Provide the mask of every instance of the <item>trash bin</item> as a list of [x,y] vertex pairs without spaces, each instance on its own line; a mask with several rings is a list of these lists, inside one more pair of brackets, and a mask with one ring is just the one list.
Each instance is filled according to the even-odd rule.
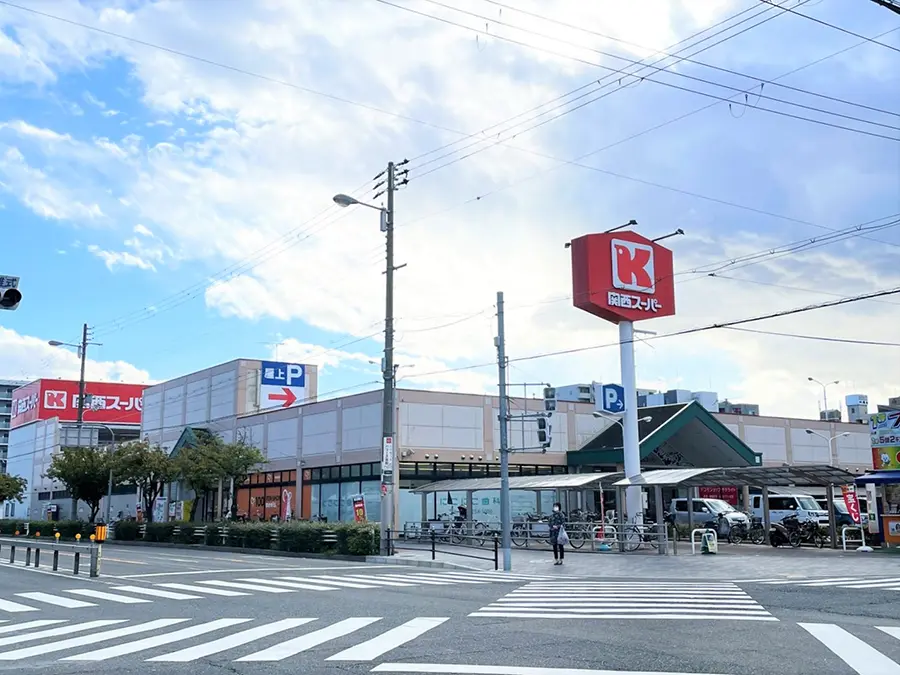
[[108,526],[104,524],[100,524],[95,526],[95,541],[98,543],[102,543],[106,540],[107,534]]

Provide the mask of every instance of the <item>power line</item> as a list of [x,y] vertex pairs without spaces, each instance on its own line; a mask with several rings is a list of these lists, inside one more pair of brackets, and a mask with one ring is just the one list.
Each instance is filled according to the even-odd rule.
[[[860,38],[866,41],[886,48],[900,53],[900,48],[881,42],[874,38],[870,38],[839,26],[817,18],[800,12],[795,9],[784,7],[786,11],[814,22],[855,37]],[[766,4],[773,4],[771,0],[760,0]]]
[[[406,222],[397,227],[401,227],[424,221],[479,201],[530,181],[543,175],[559,169],[571,163],[576,163],[587,158],[613,148],[714,107],[719,102],[713,102],[648,128],[612,143],[579,155],[570,161],[564,161],[554,166],[539,170],[525,177],[476,195],[450,206]],[[784,73],[773,79],[779,80],[862,46],[866,42],[859,42],[800,66]],[[879,37],[898,31],[900,27],[895,27],[880,34]],[[801,223],[819,227],[815,223],[800,221]]]
[[[751,279],[733,277],[714,273],[707,276],[710,278],[721,279],[733,281],[740,283],[748,283],[756,285],[807,293],[823,295],[840,298],[844,298],[849,297],[844,295],[820,289],[812,289]],[[900,302],[893,302],[888,300],[874,299],[870,302],[895,306],[900,306]]]
[[[610,52],[578,44],[549,35],[494,19],[466,10],[448,5],[438,0],[423,0],[431,4],[460,13],[504,26],[545,39],[593,52],[603,56],[627,62],[627,67],[641,65],[641,61],[632,59]],[[900,131],[898,127],[857,117],[762,94],[762,88],[767,82],[761,79],[726,69],[720,69],[729,73],[756,80],[761,87],[761,91],[754,95],[759,99],[768,100],[842,118]],[[648,64],[641,67],[653,69],[657,75],[664,71],[672,75],[742,93],[740,88],[681,72],[668,70],[669,67],[659,68]],[[611,71],[615,74],[629,75],[622,69],[617,69],[584,60],[578,59],[584,63]],[[831,98],[847,105],[856,105],[851,102]],[[658,80],[654,80],[649,77],[643,78],[659,84],[665,84]],[[878,112],[900,116],[900,114],[878,110]],[[806,94],[817,96],[814,92],[800,90]],[[536,46],[528,45],[530,49],[543,49]],[[574,60],[578,57],[566,57]],[[686,57],[682,61],[690,62]],[[494,37],[505,38],[494,35]]]
[[734,327],[724,327],[729,330],[738,331],[757,334],[792,338],[846,344],[852,344],[872,346],[879,346],[900,347],[900,343],[879,341],[863,340],[808,335],[771,331]]
[[[828,127],[900,143],[900,139],[872,131],[868,131],[801,115],[759,106],[758,104],[752,107],[757,110],[793,119],[809,122]],[[617,69],[590,61],[496,34],[491,37],[513,44],[603,69],[615,73],[621,73],[622,69]],[[646,79],[666,87],[694,94],[722,102],[731,102],[729,98],[652,78],[648,76],[640,79]],[[375,0],[378,2],[408,12],[461,28],[467,31],[473,30],[471,27],[440,17],[396,4],[387,0]],[[809,108],[825,114],[841,115],[820,109]],[[706,81],[717,86],[730,89],[735,88]],[[782,103],[790,103],[779,99],[772,99]],[[418,175],[421,177],[433,171]],[[692,76],[686,76],[692,79],[699,79]]]
[[[840,306],[871,299],[883,297],[900,293],[900,287],[888,289],[840,299],[808,305],[798,308],[783,310],[753,317],[706,325],[653,336],[642,337],[640,341],[649,341],[687,335],[719,329],[728,328],[771,319],[785,317],[820,309]],[[540,359],[574,354],[603,348],[619,346],[620,341],[602,344],[547,352],[509,359],[510,363],[535,360]],[[495,362],[475,364],[426,373],[407,374],[406,378],[433,376],[474,369],[497,366]]]
[[[900,112],[891,111],[797,87],[783,84],[770,80],[731,69],[696,60],[689,57],[681,57],[677,60],[712,69],[721,72],[739,76],[754,80],[761,84],[769,84],[781,88],[872,111],[900,117]],[[580,31],[622,44],[645,50],[650,50],[650,48],[631,41],[565,22],[530,11],[514,7],[495,0],[482,0],[490,4],[571,29]],[[784,7],[773,2],[765,2],[772,7]],[[665,49],[656,53],[666,53]],[[675,58],[671,53],[666,55]]]

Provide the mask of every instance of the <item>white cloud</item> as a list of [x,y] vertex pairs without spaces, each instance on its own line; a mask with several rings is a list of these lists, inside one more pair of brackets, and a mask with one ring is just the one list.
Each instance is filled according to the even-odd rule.
[[[30,380],[45,377],[78,380],[80,371],[80,360],[73,350],[50,346],[45,339],[20,334],[11,329],[0,327],[0,378],[6,379]],[[152,383],[148,372],[124,361],[99,361],[91,357],[89,351],[85,369],[86,379],[94,381],[124,382],[131,383]]]
[[[121,252],[95,243],[91,250],[111,268],[128,265],[150,270],[182,260],[224,274],[212,276],[205,303],[224,316],[245,320],[296,320],[352,338],[371,333],[383,314],[383,238],[372,210],[335,208],[316,218],[335,192],[349,191],[378,172],[388,158],[413,157],[410,188],[397,194],[396,263],[408,265],[396,273],[397,360],[408,383],[466,391],[495,391],[495,367],[427,374],[494,359],[494,292],[505,290],[510,358],[616,341],[616,329],[571,307],[569,258],[562,242],[638,217],[646,234],[657,236],[683,226],[689,236],[672,241],[681,270],[810,236],[813,229],[567,167],[523,182],[554,163],[533,153],[570,157],[638,132],[698,104],[644,82],[513,140],[517,150],[502,144],[420,179],[422,172],[454,158],[424,163],[460,146],[487,147],[495,142],[497,129],[420,159],[422,152],[459,140],[459,135],[69,27],[0,13],[18,26],[18,73],[27,59],[48,71],[33,70],[34,82],[118,56],[129,63],[152,124],[175,127],[170,139],[154,145],[139,137],[78,139],[22,122],[8,122],[8,134],[37,146],[49,163],[64,161],[102,174],[93,184],[61,180],[31,155],[20,162],[55,199],[21,196],[25,203],[73,220],[86,217],[73,204],[94,204],[132,226]],[[69,4],[68,16],[153,42],[450,129],[473,132],[537,105],[604,73],[587,65],[505,44],[494,36],[516,32],[422,4],[421,9],[472,26],[467,32],[371,2],[344,13],[326,2],[260,4],[153,3],[96,15],[89,6]],[[860,220],[896,195],[897,175],[880,147],[785,121],[769,128],[751,112],[737,121],[724,108],[594,158],[597,166],[838,227]],[[636,347],[641,385],[715,389],[724,396],[759,402],[765,412],[815,415],[815,396],[805,377],[837,379],[879,401],[898,378],[884,374],[891,351],[714,330],[689,337],[654,340]],[[735,2],[619,3],[615,8],[571,0],[531,1],[521,7],[657,49],[713,23],[736,7]],[[727,274],[760,282],[851,294],[897,282],[884,250],[859,240]],[[825,299],[828,295],[703,277],[678,285],[679,316],[650,324],[661,333]],[[890,340],[900,329],[894,304],[872,302],[757,325],[787,332]],[[618,381],[618,351],[613,346],[560,357],[511,363],[510,381]],[[317,347],[297,333],[278,356],[316,362],[325,369],[369,372],[379,343],[361,343],[359,352]],[[644,57],[648,52],[505,11],[501,19],[590,47]],[[594,53],[531,37],[524,41],[598,61]],[[794,61],[796,56],[769,48],[760,58],[765,67]],[[496,11],[486,4],[467,0],[458,6],[483,13]],[[731,53],[756,54],[742,44]]]

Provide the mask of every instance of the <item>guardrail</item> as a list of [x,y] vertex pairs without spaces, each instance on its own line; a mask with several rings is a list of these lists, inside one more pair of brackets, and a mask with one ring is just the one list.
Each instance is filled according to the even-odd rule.
[[0,560],[5,560],[3,553],[3,546],[8,547],[9,551],[8,564],[15,564],[17,555],[17,549],[25,549],[25,566],[40,567],[42,551],[52,552],[52,571],[59,571],[59,552],[73,553],[73,574],[78,575],[80,571],[81,555],[85,553],[89,558],[89,577],[98,577],[100,573],[100,563],[102,551],[102,546],[94,543],[88,544],[80,544],[60,543],[56,541],[42,541],[38,539],[18,539],[0,538]]
[[[842,545],[843,551],[847,552],[847,546],[848,542],[852,544],[858,542],[861,546],[865,546],[865,541],[862,526],[857,525],[855,526],[843,526],[841,532]],[[859,532],[859,538],[848,538],[847,533],[853,531]]]
[[[192,529],[191,536],[199,544],[205,544],[207,537],[211,530],[220,541],[222,546],[227,545],[229,538],[229,528],[225,525],[204,525]],[[322,541],[326,544],[338,544],[337,533],[332,530],[325,530],[322,534]],[[270,546],[276,549],[279,542],[280,532],[277,528],[270,529]],[[182,532],[181,526],[175,526],[172,531],[172,535],[173,539],[181,538]],[[142,540],[146,537],[147,525],[142,523],[137,532]],[[240,546],[245,547],[245,539],[242,538]]]
[[[422,547],[404,546],[404,543],[414,544],[423,543],[423,539],[430,545],[431,559],[436,560],[438,554],[455,556],[473,559],[493,561],[495,571],[499,569],[499,537],[496,533],[491,535],[492,553],[491,557],[449,550],[442,548],[438,549],[438,546],[443,546],[479,550],[484,544],[484,540],[479,544],[456,543],[439,537],[436,531],[432,530],[427,536],[416,539],[410,539],[398,537],[396,532],[392,532],[388,527],[386,534],[388,545],[388,556],[394,555],[397,550],[412,550],[421,551]],[[397,545],[399,541],[401,545]]]

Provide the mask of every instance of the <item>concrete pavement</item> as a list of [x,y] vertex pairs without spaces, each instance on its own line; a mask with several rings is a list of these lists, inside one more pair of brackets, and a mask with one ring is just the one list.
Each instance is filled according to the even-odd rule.
[[[224,555],[205,551],[161,552],[128,550],[118,570],[132,572],[95,580],[41,574],[0,565],[0,600],[31,608],[14,612],[0,604],[0,672],[44,668],[55,674],[157,672],[190,675],[229,671],[238,675],[261,673],[317,673],[420,672],[474,675],[571,675],[553,669],[686,673],[828,675],[900,675],[900,590],[892,575],[825,575],[821,581],[795,579],[783,584],[763,579],[738,581],[691,579],[683,575],[629,578],[596,573],[586,577],[542,563],[539,574],[434,569],[287,559]],[[145,576],[134,572],[134,561],[144,562]],[[720,555],[714,564],[730,563]]]

